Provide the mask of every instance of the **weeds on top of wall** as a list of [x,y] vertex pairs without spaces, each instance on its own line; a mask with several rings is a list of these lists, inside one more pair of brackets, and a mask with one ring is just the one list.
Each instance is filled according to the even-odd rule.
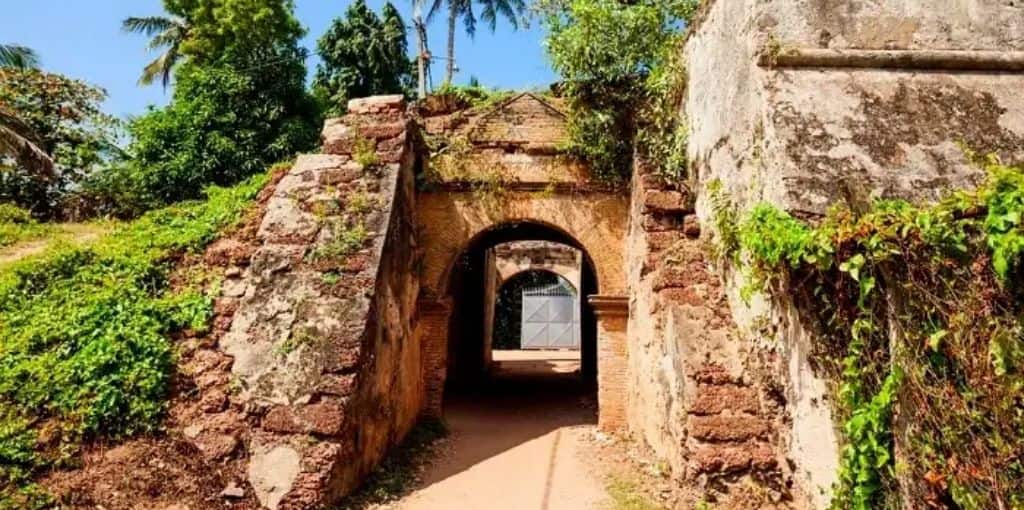
[[837,416],[842,420],[845,443],[841,455],[840,483],[831,506],[837,509],[901,508],[905,505],[971,509],[1024,508],[1024,244],[1024,170],[987,161],[988,179],[978,190],[953,193],[935,206],[916,206],[903,201],[880,201],[861,214],[838,206],[817,227],[806,224],[769,205],[757,205],[738,225],[738,259],[747,262],[749,286],[790,294],[822,334],[815,357],[832,377]]
[[648,0],[626,3],[613,0],[546,0],[538,3],[550,35],[545,43],[554,67],[565,78],[561,88],[569,107],[569,140],[566,150],[589,163],[594,177],[616,185],[629,179],[634,153],[653,163],[661,174],[671,179],[683,177],[686,170],[686,148],[687,134],[679,112],[685,88],[686,74],[681,58],[682,31],[693,17],[700,0]]
[[173,261],[182,253],[196,252],[215,238],[220,230],[235,223],[268,179],[262,174],[231,188],[210,187],[203,201],[186,202],[148,213],[88,247],[58,246],[36,257],[22,261],[0,272],[0,406],[0,508],[45,508],[52,504],[44,491],[30,482],[39,469],[69,464],[85,440],[118,437],[157,429],[164,410],[175,355],[168,334],[179,329],[204,330],[212,313],[212,299],[198,290],[168,291]]
[[470,83],[466,85],[458,85],[447,82],[443,84],[431,94],[435,96],[447,96],[452,98],[457,104],[476,109],[487,109],[513,96],[514,91],[490,88],[480,85],[476,78],[471,78]]

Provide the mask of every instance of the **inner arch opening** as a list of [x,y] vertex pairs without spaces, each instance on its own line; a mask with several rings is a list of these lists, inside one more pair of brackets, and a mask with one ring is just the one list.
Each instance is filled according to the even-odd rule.
[[[494,264],[494,249],[502,245],[526,241],[544,241],[558,246],[567,247],[580,254],[577,281],[569,285],[578,296],[579,310],[578,320],[579,328],[579,369],[574,376],[592,390],[596,385],[597,351],[596,346],[597,332],[596,319],[585,298],[598,292],[598,279],[592,260],[581,244],[571,236],[556,227],[536,222],[515,222],[495,226],[479,234],[471,240],[449,269],[448,293],[452,300],[452,313],[449,327],[447,381],[446,392],[473,390],[489,380],[497,367],[492,357],[496,307],[503,281],[494,281],[500,278]],[[551,277],[562,278],[546,268],[525,263],[524,271],[510,275],[508,282],[528,274],[547,274]],[[560,357],[569,355],[570,351],[566,350]]]

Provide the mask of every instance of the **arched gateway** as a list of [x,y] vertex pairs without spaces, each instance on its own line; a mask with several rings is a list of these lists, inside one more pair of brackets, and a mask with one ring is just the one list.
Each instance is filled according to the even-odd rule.
[[[429,183],[418,191],[416,208],[420,246],[424,252],[420,304],[422,341],[428,354],[425,360],[428,413],[440,414],[445,383],[452,377],[471,377],[480,367],[468,359],[487,359],[482,330],[486,313],[475,293],[484,285],[477,270],[483,265],[483,252],[504,243],[518,241],[550,241],[578,249],[583,257],[581,281],[584,326],[583,363],[584,373],[598,376],[599,425],[609,430],[623,426],[625,413],[625,333],[627,312],[624,246],[628,226],[629,200],[624,193],[591,183],[586,168],[561,156],[557,148],[565,138],[565,117],[554,102],[525,92],[482,112],[423,112],[427,134],[446,144],[421,168]],[[456,162],[448,150],[454,146],[460,151]]]
[[408,432],[422,415],[440,415],[446,381],[484,367],[482,300],[470,293],[483,251],[511,241],[554,241],[580,251],[582,261],[579,287],[582,291],[583,373],[597,373],[599,425],[611,430],[625,425],[625,339],[628,313],[623,251],[627,232],[629,198],[624,193],[593,185],[585,168],[558,155],[557,146],[565,136],[564,117],[555,103],[531,94],[521,94],[488,109],[407,109],[399,95],[352,100],[347,116],[327,121],[323,131],[323,154],[304,156],[263,195],[263,213],[253,246],[242,249],[227,242],[211,247],[214,258],[230,258],[241,249],[251,261],[224,281],[223,294],[232,306],[218,348],[234,360],[230,368],[237,399],[258,415],[243,439],[249,479],[263,507],[276,508],[330,503],[353,489]]

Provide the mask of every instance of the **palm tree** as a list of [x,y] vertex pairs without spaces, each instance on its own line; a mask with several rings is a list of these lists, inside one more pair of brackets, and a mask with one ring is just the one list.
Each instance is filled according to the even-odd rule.
[[54,163],[50,155],[40,148],[40,144],[31,128],[15,114],[0,104],[0,156],[7,156],[12,158],[20,165],[46,179],[53,177]]
[[122,29],[127,32],[141,34],[152,38],[146,48],[150,50],[164,50],[159,56],[145,67],[139,81],[139,85],[151,85],[159,75],[164,89],[169,85],[173,68],[180,58],[180,46],[188,37],[190,30],[190,24],[184,19],[177,16],[152,16],[148,17],[129,17],[122,22]]
[[[454,46],[456,23],[459,17],[463,18],[467,34],[474,37],[477,19],[473,9],[473,0],[448,0],[448,28],[446,82],[450,83],[453,78],[455,69]],[[482,6],[481,19],[487,23],[492,32],[496,29],[497,18],[499,14],[506,18],[514,28],[518,29],[519,23],[518,16],[524,12],[526,7],[524,0],[476,0]],[[441,10],[444,0],[434,0],[428,13],[428,22]]]
[[38,57],[34,51],[29,48],[15,44],[0,44],[0,67],[10,67],[22,69],[33,68],[37,67],[39,63]]
[[[21,165],[47,178],[53,176],[54,164],[51,156],[42,149],[32,128],[4,105],[0,103],[0,156],[5,156],[13,158]],[[0,68],[29,69],[37,67],[39,63],[38,55],[29,48],[15,44],[0,44]]]

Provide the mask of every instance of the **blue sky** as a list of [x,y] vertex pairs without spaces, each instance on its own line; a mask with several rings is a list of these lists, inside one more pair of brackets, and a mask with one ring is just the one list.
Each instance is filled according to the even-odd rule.
[[[110,113],[121,116],[142,113],[149,104],[165,104],[169,96],[160,86],[138,87],[136,83],[140,70],[153,56],[145,51],[145,38],[120,32],[120,21],[126,17],[163,13],[160,0],[4,0],[6,15],[0,19],[0,42],[21,44],[31,47],[39,53],[45,70],[61,73],[104,87],[110,96],[104,108]],[[460,28],[456,42],[456,57],[461,71],[456,78],[456,83],[465,83],[472,74],[484,85],[506,88],[530,88],[549,85],[555,78],[542,48],[543,33],[535,19],[530,28],[513,31],[507,23],[499,23],[495,34],[479,24],[475,40],[471,40]],[[304,47],[315,49],[315,41],[326,29],[332,19],[343,14],[351,0],[296,0],[296,14],[309,31],[303,42]],[[429,45],[434,55],[443,55],[446,41],[445,18],[439,15],[429,27]],[[411,3],[407,0],[398,0],[395,4],[409,25],[411,21]],[[436,85],[444,78],[443,60],[436,60],[433,74]],[[385,0],[367,0],[378,13]],[[312,71],[316,63],[314,57],[307,63]],[[415,51],[415,42],[410,38],[410,53]]]

